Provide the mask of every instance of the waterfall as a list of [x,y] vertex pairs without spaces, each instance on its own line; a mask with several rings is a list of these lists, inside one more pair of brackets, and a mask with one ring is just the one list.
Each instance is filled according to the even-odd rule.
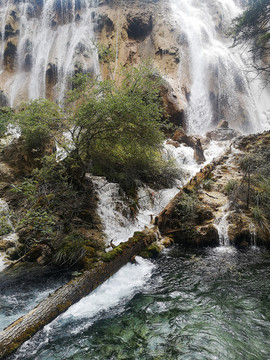
[[231,244],[229,242],[228,229],[228,225],[227,218],[229,214],[228,209],[228,204],[226,204],[222,209],[222,213],[220,217],[217,220],[215,225],[218,231],[219,239],[219,245],[222,246],[227,247]]
[[[9,98],[11,106],[15,105],[23,100],[48,97],[59,101],[63,99],[69,79],[74,73],[80,71],[99,74],[99,67],[93,25],[94,11],[97,1],[75,0],[62,0],[26,1],[16,1],[14,5],[12,1],[4,0],[1,4],[0,17],[2,40],[0,51],[0,85]],[[8,81],[6,79],[8,71]]]
[[[267,95],[267,90],[263,90],[264,96],[259,92],[258,88],[263,85],[261,81],[256,91],[253,84],[251,89],[248,76],[244,69],[246,68],[245,59],[245,52],[230,48],[231,40],[227,38],[225,34],[231,24],[232,19],[239,15],[242,10],[237,0],[204,0],[200,1],[184,0],[170,0],[175,26],[179,31],[179,51],[180,55],[179,72],[179,88],[185,87],[187,107],[186,114],[188,131],[192,134],[203,134],[215,127],[223,119],[227,120],[231,127],[246,133],[262,130],[269,126],[269,105],[264,101],[257,106],[257,99]],[[186,79],[190,79],[191,84],[186,84]]]
[[209,145],[205,152],[206,162],[199,165],[194,158],[194,150],[182,144],[177,148],[171,145],[164,144],[164,156],[169,159],[174,159],[179,173],[181,174],[181,179],[175,179],[175,186],[167,189],[155,190],[145,185],[139,188],[136,199],[127,200],[125,196],[121,195],[121,190],[118,184],[108,182],[105,177],[95,176],[90,176],[99,200],[97,211],[101,219],[108,244],[113,241],[114,246],[126,241],[131,237],[135,231],[140,231],[146,226],[152,226],[151,221],[169,202],[177,193],[182,186],[203,167],[224,152],[229,146],[228,142],[219,143],[213,140]]
[[4,250],[7,245],[12,249],[16,244],[18,240],[18,236],[15,231],[10,218],[10,210],[8,205],[5,200],[4,200],[0,198],[0,231],[2,227],[7,229],[4,233],[0,233],[0,241],[2,242],[2,246],[4,246],[4,247],[1,252],[1,248],[0,250],[0,272],[7,266],[6,261],[7,263],[5,256],[6,254]]
[[256,228],[253,223],[252,225],[251,223],[250,228],[250,239],[251,239],[250,243],[252,248],[255,249],[257,248],[257,235]]

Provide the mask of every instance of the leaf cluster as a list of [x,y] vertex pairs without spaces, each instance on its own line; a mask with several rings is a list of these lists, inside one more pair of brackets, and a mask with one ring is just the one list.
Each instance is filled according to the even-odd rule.
[[24,147],[27,153],[30,154],[34,152],[40,154],[42,154],[45,148],[52,136],[54,132],[58,130],[61,125],[62,120],[60,108],[52,102],[46,99],[38,99],[30,102],[21,104],[20,107],[14,117],[15,122],[20,126],[21,130],[21,134],[24,141]]
[[0,110],[0,137],[2,137],[6,131],[7,129],[8,124],[12,122],[11,121],[13,116],[13,111],[11,108],[5,107],[1,107]]
[[[270,0],[248,0],[246,10],[238,17],[234,19],[232,28],[230,30],[229,35],[233,37],[234,42],[234,46],[241,44],[248,44],[250,47],[250,51],[252,54],[254,68],[259,72],[270,74],[270,65],[267,59],[270,54]],[[262,62],[263,58],[267,61]]]
[[151,178],[170,178],[169,168],[161,156],[161,146],[164,134],[161,132],[163,112],[159,91],[162,82],[160,77],[150,65],[146,63],[137,68],[121,69],[121,85],[112,80],[99,81],[95,78],[79,74],[75,81],[76,85],[68,95],[66,105],[69,112],[68,116],[73,125],[71,134],[75,148],[73,156],[77,158],[76,163],[82,163],[93,173],[107,176],[109,180],[120,182],[123,188],[134,187],[135,180],[147,181]]

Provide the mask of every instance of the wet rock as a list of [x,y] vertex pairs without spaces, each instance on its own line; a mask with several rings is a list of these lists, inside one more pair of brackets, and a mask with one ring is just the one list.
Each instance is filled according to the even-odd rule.
[[205,162],[205,158],[200,138],[192,136],[186,135],[183,129],[177,129],[172,138],[172,141],[177,142],[181,144],[184,144],[190,147],[194,150],[194,157],[197,163],[199,164]]
[[0,107],[8,107],[9,105],[9,101],[7,96],[6,96],[2,90],[0,90]]
[[15,68],[16,63],[17,59],[17,50],[18,40],[19,39],[15,38],[8,41],[5,46],[4,53],[4,65],[6,70],[10,72],[14,70]]
[[173,141],[176,141],[181,144],[186,144],[188,146],[193,147],[194,145],[194,141],[192,137],[187,135],[183,129],[177,129],[174,134],[172,138]]
[[96,20],[95,32],[96,31],[100,32],[104,29],[107,34],[111,34],[114,30],[114,26],[113,22],[108,15],[109,14],[99,14]]
[[206,133],[206,138],[207,136],[210,140],[223,141],[232,140],[232,139],[241,135],[239,132],[233,129],[221,127],[219,128],[214,130]]
[[166,111],[170,118],[170,121],[178,127],[183,127],[185,124],[185,119],[184,110],[180,105],[178,101],[177,97],[173,89],[169,83],[168,82],[162,87],[161,91],[161,95]]
[[30,54],[26,54],[24,58],[23,65],[24,70],[27,72],[31,71],[32,67],[32,55]]
[[166,141],[166,144],[171,145],[172,145],[177,148],[180,146],[179,142],[171,140],[172,139],[170,139]]
[[9,14],[7,18],[5,26],[4,39],[7,40],[11,38],[17,37],[19,34],[19,16],[18,11],[16,7],[11,7],[9,10]]
[[205,226],[199,227],[197,227],[196,243],[200,246],[216,246],[219,244],[219,240],[218,231],[216,227],[212,224],[210,224]]
[[194,148],[193,146],[194,152],[194,157],[195,159],[198,164],[204,163],[206,161],[202,147],[202,145],[200,139],[196,139],[196,141],[194,141]]
[[222,128],[225,129],[229,129],[229,126],[228,121],[224,120],[221,120],[218,125],[217,128],[218,129]]
[[11,248],[15,247],[15,243],[11,241],[7,240],[0,240],[0,249],[1,251],[5,251]]
[[45,75],[46,83],[46,96],[53,99],[53,89],[56,84],[57,84],[58,78],[58,69],[56,64],[50,63],[47,65],[46,76]]
[[10,248],[6,250],[6,254],[8,258],[8,259],[13,260],[17,260],[19,257],[17,250],[15,247],[11,247],[13,248]]

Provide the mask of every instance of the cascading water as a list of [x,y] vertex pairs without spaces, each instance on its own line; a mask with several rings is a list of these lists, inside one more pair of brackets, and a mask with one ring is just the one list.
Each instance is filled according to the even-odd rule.
[[[269,287],[260,265],[256,266],[260,259],[255,260],[253,255],[245,260],[229,255],[226,272],[220,258],[215,254],[176,254],[173,249],[167,257],[161,258],[155,268],[148,261],[139,259],[137,265],[127,265],[103,286],[71,308],[22,347],[12,359],[53,359],[60,358],[87,359],[91,357],[98,359],[131,358],[138,359],[167,358],[175,359],[204,358],[210,359],[233,360],[242,358],[262,360],[269,356],[269,316],[267,319],[267,297]],[[232,127],[250,130],[257,116],[247,79],[243,73],[239,55],[233,55],[221,35],[216,29],[213,16],[208,13],[217,9],[227,23],[239,11],[237,3],[231,0],[213,1],[170,0],[177,26],[181,27],[183,35],[181,40],[186,47],[187,54],[180,48],[182,56],[179,67],[179,83],[184,75],[184,60],[191,65],[188,70],[192,78],[187,115],[190,132],[203,134],[219,119],[226,118]],[[140,208],[141,224],[136,220],[131,225],[116,212],[114,206],[117,202],[121,213],[127,210],[118,194],[119,190],[115,184],[109,184],[103,179],[96,179],[95,183],[100,200],[100,213],[108,220],[104,227],[109,239],[121,240],[139,226],[143,226],[152,213],[157,213],[159,208],[152,200],[151,189],[143,189],[140,197],[148,200],[146,205],[141,202]],[[176,149],[169,145],[168,150],[182,166],[186,165],[192,175],[198,168],[193,159],[193,150],[182,146]],[[226,218],[228,214],[223,213],[219,224],[223,245],[227,245]],[[208,161],[219,153],[222,149],[217,143],[212,143],[206,154]],[[178,190],[174,188],[167,199],[166,195],[159,201],[161,208]],[[242,263],[247,269],[244,281],[238,281]],[[116,226],[120,230],[120,234],[114,234],[115,224],[111,214],[117,217]],[[226,274],[225,281],[217,270],[220,266]],[[269,273],[269,261],[264,263],[264,271]],[[256,329],[251,339],[249,328]],[[41,82],[44,86],[44,68]],[[151,281],[150,276],[154,268],[155,272]],[[236,123],[239,113],[242,120]],[[113,198],[107,198],[108,193],[113,194]],[[135,291],[139,293],[131,300]],[[17,95],[13,95],[14,103]]]
[[227,219],[231,212],[228,210],[229,204],[227,204],[222,207],[222,212],[220,216],[216,221],[215,225],[218,231],[219,241],[219,248],[216,249],[219,250],[227,250],[225,251],[231,250],[230,245],[228,231],[228,227],[229,225]]
[[[12,223],[10,219],[10,212],[8,204],[4,200],[0,198],[0,209],[1,229],[2,231],[2,227],[5,229],[3,235],[2,233],[2,237],[0,234],[0,239],[2,242],[2,244],[6,244],[13,245],[10,247],[16,246],[16,243],[18,239],[18,237],[15,231],[14,230]],[[5,252],[0,250],[0,272],[6,268],[7,264],[7,260],[5,256]]]
[[[64,96],[69,79],[77,70],[99,74],[98,59],[93,28],[94,7],[97,5],[98,1],[72,0],[46,0],[42,2],[22,1],[14,2],[6,0],[1,2],[0,19],[2,34],[2,45],[0,51],[0,65],[1,69],[0,82],[4,84],[2,89],[8,96],[11,107],[22,100],[50,97],[60,101]],[[5,82],[6,73],[4,69],[10,72],[9,79]]]
[[143,186],[138,190],[137,199],[131,203],[121,196],[121,191],[118,184],[114,183],[109,183],[105,178],[92,176],[91,178],[95,187],[99,200],[98,207],[98,213],[102,221],[108,244],[113,241],[114,246],[126,241],[136,231],[142,230],[146,226],[151,226],[151,221],[169,202],[176,194],[184,183],[198,172],[200,168],[211,162],[214,157],[218,157],[229,146],[228,142],[224,142],[220,145],[217,141],[212,141],[205,152],[206,162],[199,165],[194,158],[194,150],[190,147],[181,144],[178,148],[165,144],[164,147],[164,156],[169,159],[174,159],[179,173],[181,174],[181,180],[176,179],[174,187],[168,189],[154,190],[147,186]]
[[[239,1],[231,0],[216,1],[210,0],[196,1],[186,0],[182,1],[176,0],[170,0],[175,25],[180,31],[180,52],[179,75],[178,83],[180,88],[187,77],[191,80],[186,113],[187,117],[187,127],[190,134],[202,134],[214,127],[223,119],[227,120],[232,128],[245,132],[254,132],[269,126],[269,111],[267,114],[267,102],[258,107],[254,99],[255,89],[251,92],[247,75],[244,70],[245,65],[239,50],[230,50],[231,41],[227,39],[224,34],[230,24],[232,19],[240,13]],[[264,96],[260,94],[260,99]]]

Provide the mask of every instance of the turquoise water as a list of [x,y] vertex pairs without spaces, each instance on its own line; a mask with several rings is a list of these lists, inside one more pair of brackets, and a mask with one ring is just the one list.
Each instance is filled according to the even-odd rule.
[[222,249],[211,249],[200,252],[187,253],[178,248],[173,248],[153,263],[141,259],[138,265],[129,265],[101,288],[70,309],[23,346],[11,359],[135,359],[177,359],[260,360],[270,359],[270,258],[269,253],[255,249],[244,252]]

